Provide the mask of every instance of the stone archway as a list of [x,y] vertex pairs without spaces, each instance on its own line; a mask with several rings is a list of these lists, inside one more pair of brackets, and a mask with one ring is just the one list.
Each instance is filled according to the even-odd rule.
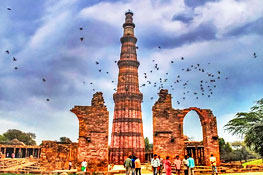
[[202,127],[203,135],[204,159],[204,164],[209,166],[209,158],[212,153],[217,158],[218,164],[220,163],[219,150],[219,144],[218,139],[216,118],[213,114],[211,110],[207,109],[202,109],[195,107],[191,107],[183,110],[177,109],[172,108],[171,95],[172,94],[168,94],[168,90],[161,90],[159,94],[159,99],[155,104],[152,109],[153,113],[153,152],[164,157],[169,156],[173,159],[177,155],[183,158],[185,151],[185,146],[183,131],[183,121],[188,112],[195,111],[198,115],[200,119]]

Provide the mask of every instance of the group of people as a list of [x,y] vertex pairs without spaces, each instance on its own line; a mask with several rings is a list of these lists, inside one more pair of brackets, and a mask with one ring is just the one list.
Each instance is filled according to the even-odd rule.
[[[183,160],[180,160],[179,156],[178,155],[176,156],[174,162],[170,161],[170,157],[168,155],[164,161],[159,155],[158,158],[156,153],[151,161],[151,164],[153,172],[153,175],[158,175],[156,174],[162,175],[163,169],[165,169],[166,175],[171,175],[172,165],[173,163],[175,166],[176,175],[180,175],[181,170],[184,170],[184,174],[187,175],[194,175],[194,170],[195,164],[194,160],[191,156],[191,155],[186,156],[185,155]],[[211,156],[209,160],[212,168],[212,175],[216,174],[217,175],[216,160],[212,153]]]
[[136,175],[141,175],[141,163],[139,158],[135,156],[130,155],[132,156],[127,157],[124,162],[124,166],[126,171],[126,175],[127,175],[131,174],[129,173],[132,172],[132,175],[135,175],[136,172]]
[[183,169],[185,175],[193,175],[194,173],[194,171],[193,170],[195,165],[194,160],[191,156],[192,155],[186,156],[185,156],[183,160],[180,160],[179,156],[177,155],[175,158],[174,162],[171,161],[169,156],[168,155],[164,161],[159,155],[158,158],[156,153],[151,161],[151,163],[153,171],[153,175],[158,175],[156,174],[162,175],[163,169],[165,169],[166,175],[171,175],[172,165],[173,163],[175,166],[175,170],[177,175],[180,175],[181,169]]

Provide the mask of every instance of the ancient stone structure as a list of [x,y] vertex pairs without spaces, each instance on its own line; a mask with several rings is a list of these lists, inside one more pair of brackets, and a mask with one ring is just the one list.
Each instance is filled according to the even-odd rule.
[[88,169],[92,171],[107,171],[108,161],[108,138],[109,112],[104,104],[104,100],[101,92],[96,92],[93,96],[91,103],[91,106],[76,106],[70,111],[75,113],[78,118],[79,122],[79,135],[78,144],[77,159],[80,164],[85,158],[88,163]]
[[0,149],[1,157],[6,158],[11,158],[12,153],[14,153],[15,158],[26,158],[32,156],[36,158],[39,158],[40,156],[40,147],[35,145],[26,145],[22,142],[16,139],[13,139],[13,140],[5,142],[0,142]]
[[46,168],[46,170],[49,170],[68,169],[70,160],[72,163],[72,169],[73,169],[77,167],[81,165],[78,164],[77,157],[78,143],[67,143],[52,141],[42,141],[41,148],[40,160],[41,166]]
[[[211,110],[207,109],[201,109],[194,107],[189,108],[181,110],[172,108],[171,96],[168,92],[168,90],[161,90],[159,94],[159,99],[155,104],[152,109],[153,113],[153,152],[159,154],[164,157],[168,155],[172,158],[179,154],[182,159],[185,153],[190,153],[197,160],[198,158],[198,163],[202,164],[209,165],[209,160],[210,154],[214,154],[217,159],[217,163],[220,164],[219,147],[216,118],[213,114]],[[200,118],[203,134],[203,142],[201,143],[203,146],[203,153],[199,142],[195,145],[185,142],[183,132],[183,120],[187,113],[192,110],[196,111]],[[188,149],[191,147],[193,149]]]
[[124,158],[130,154],[134,154],[135,156],[139,157],[143,163],[145,159],[145,148],[143,132],[143,128],[141,108],[141,104],[143,97],[142,93],[139,90],[138,76],[138,72],[139,62],[137,61],[136,46],[137,39],[134,35],[134,31],[135,25],[133,22],[133,13],[129,11],[125,13],[126,17],[125,22],[123,25],[124,31],[123,37],[120,39],[122,44],[120,58],[118,62],[119,71],[117,92],[113,96],[115,104],[114,112],[114,116],[112,128],[110,151],[110,162],[116,164],[123,164]]

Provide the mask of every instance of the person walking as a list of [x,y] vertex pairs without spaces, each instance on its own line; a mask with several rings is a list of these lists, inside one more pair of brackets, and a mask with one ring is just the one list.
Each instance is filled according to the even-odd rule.
[[216,166],[216,159],[213,154],[211,154],[210,161],[210,162],[212,169],[212,175],[217,174],[215,175],[219,175],[218,174]]
[[72,166],[72,162],[70,160],[69,162],[69,170],[71,170]]
[[129,175],[131,170],[132,164],[131,156],[129,157],[127,157],[124,162],[125,172],[126,170],[126,175]]
[[183,160],[182,163],[184,171],[184,175],[188,175],[188,160],[186,159],[188,159],[187,155],[185,155]]
[[163,161],[164,161],[159,155],[158,158],[160,162],[160,167],[158,171],[159,175],[163,175],[162,174],[164,167]]
[[175,160],[174,161],[176,171],[176,175],[180,175],[181,168],[182,162],[179,158],[179,156],[177,155]]
[[157,159],[157,154],[154,154],[154,157],[151,161],[152,168],[153,172],[153,175],[157,175],[157,171],[160,166],[160,162],[158,158]]
[[188,161],[188,165],[187,163],[188,169],[188,174],[190,175],[194,175],[194,169],[195,165],[194,160],[191,156],[191,154],[189,154],[187,161]]
[[134,156],[133,155],[131,159],[132,161],[132,165],[131,169],[132,171],[132,175],[135,175],[135,161],[136,157]]
[[87,163],[85,159],[84,159],[82,163],[81,164],[81,171],[86,172]]
[[141,175],[141,163],[139,158],[136,158],[135,163],[135,167],[136,175]]
[[164,165],[166,173],[166,175],[171,175],[171,161],[169,160],[169,156],[167,156],[165,162],[164,160]]

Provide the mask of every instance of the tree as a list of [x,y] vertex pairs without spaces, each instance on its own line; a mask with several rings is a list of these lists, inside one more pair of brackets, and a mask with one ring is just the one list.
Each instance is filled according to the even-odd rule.
[[257,153],[261,155],[262,159],[263,157],[263,98],[256,102],[256,103],[250,110],[249,112],[241,112],[237,113],[235,118],[231,120],[224,126],[227,131],[233,135],[238,135],[245,138],[244,139],[246,145]]
[[60,142],[68,143],[72,143],[71,139],[67,137],[60,137]]
[[149,140],[147,136],[144,140],[145,142],[145,150],[146,152],[151,150],[153,147],[153,145],[149,143]]
[[2,135],[0,135],[0,142],[3,141],[7,141],[7,139]]
[[230,161],[234,160],[232,158],[232,154],[233,150],[231,146],[227,141],[227,144],[223,138],[219,138],[219,143],[220,155],[220,159],[226,161]]
[[34,139],[36,138],[36,135],[33,133],[26,133],[16,129],[10,129],[2,135],[8,140],[18,139],[20,141],[26,144],[27,145],[36,145],[36,143]]
[[237,141],[232,143],[232,147],[234,148],[234,154],[236,154],[237,159],[241,161],[244,160],[245,160],[246,163],[248,159],[252,157],[256,157],[252,154],[253,153],[249,151],[244,142]]

